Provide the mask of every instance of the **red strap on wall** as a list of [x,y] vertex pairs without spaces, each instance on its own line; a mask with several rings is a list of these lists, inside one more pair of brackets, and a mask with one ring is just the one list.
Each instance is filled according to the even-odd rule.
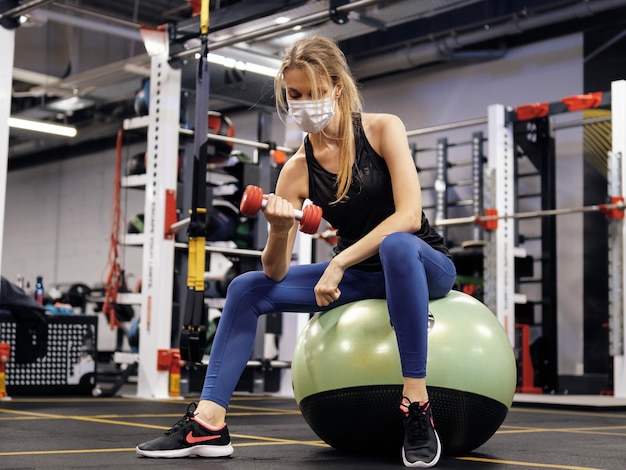
[[9,362],[10,356],[10,343],[0,343],[0,398],[8,398],[6,387],[6,377],[5,364]]
[[164,237],[166,239],[172,239],[175,233],[172,229],[171,226],[178,221],[177,211],[176,206],[176,194],[174,190],[168,189],[165,196],[165,210]]

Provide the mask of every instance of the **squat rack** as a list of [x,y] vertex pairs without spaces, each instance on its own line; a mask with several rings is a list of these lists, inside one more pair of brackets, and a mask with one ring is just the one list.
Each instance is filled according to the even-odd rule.
[[[435,221],[436,226],[445,226],[473,223],[481,225],[485,232],[485,303],[498,317],[514,346],[515,311],[514,307],[516,297],[514,272],[515,258],[518,253],[515,244],[514,221],[521,218],[547,217],[568,213],[603,212],[609,220],[609,303],[610,353],[613,358],[613,392],[616,397],[626,397],[626,362],[624,356],[624,346],[626,339],[624,328],[625,318],[626,293],[624,288],[625,270],[624,254],[626,250],[624,232],[624,206],[623,191],[626,186],[626,170],[623,156],[626,151],[626,80],[612,82],[610,93],[595,93],[564,98],[560,103],[538,103],[514,109],[499,105],[489,105],[487,118],[489,141],[488,162],[485,178],[485,214],[479,217],[473,216],[454,219],[440,219]],[[610,203],[567,209],[547,209],[523,213],[515,213],[513,171],[515,166],[513,127],[515,122],[545,117],[552,113],[582,110],[611,105],[612,137],[612,148],[608,155],[608,184]],[[466,122],[481,123],[480,119]],[[575,124],[565,123],[561,128]],[[594,122],[607,119],[598,117]],[[556,323],[553,330],[556,335]]]

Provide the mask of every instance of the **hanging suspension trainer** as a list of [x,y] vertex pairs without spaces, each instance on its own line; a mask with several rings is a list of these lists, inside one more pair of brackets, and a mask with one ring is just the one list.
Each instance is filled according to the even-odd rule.
[[202,49],[198,62],[196,82],[194,147],[192,196],[189,228],[187,293],[180,339],[180,352],[182,359],[195,363],[201,362],[203,357],[206,344],[206,338],[207,316],[204,301],[204,284],[206,229],[207,219],[206,186],[207,148],[208,143],[207,132],[200,132],[208,127],[209,92],[208,37],[209,15],[209,0],[202,0],[201,5],[200,24]]

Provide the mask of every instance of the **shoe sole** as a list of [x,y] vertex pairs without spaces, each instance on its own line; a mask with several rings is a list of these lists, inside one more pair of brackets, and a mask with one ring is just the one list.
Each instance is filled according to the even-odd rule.
[[438,462],[440,458],[441,454],[441,445],[439,437],[435,430],[435,434],[437,441],[437,453],[431,462],[425,462],[421,461],[413,462],[409,462],[406,458],[404,448],[403,446],[402,453],[403,462],[405,467],[414,468],[429,468],[435,466]]
[[172,450],[153,451],[143,450],[136,446],[136,453],[142,456],[152,458],[171,458],[198,457],[227,457],[233,455],[233,448],[231,444],[223,446],[195,446],[187,448]]

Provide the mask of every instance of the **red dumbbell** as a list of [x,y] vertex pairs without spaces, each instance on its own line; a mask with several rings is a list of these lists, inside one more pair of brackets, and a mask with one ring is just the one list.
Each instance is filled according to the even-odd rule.
[[[248,185],[245,190],[240,205],[240,210],[243,215],[250,217],[255,216],[258,212],[266,207],[267,201],[264,197],[262,188],[252,185]],[[300,230],[304,233],[311,234],[316,233],[322,218],[322,208],[313,204],[308,204],[302,211],[294,209],[294,215],[295,219],[300,221]]]

